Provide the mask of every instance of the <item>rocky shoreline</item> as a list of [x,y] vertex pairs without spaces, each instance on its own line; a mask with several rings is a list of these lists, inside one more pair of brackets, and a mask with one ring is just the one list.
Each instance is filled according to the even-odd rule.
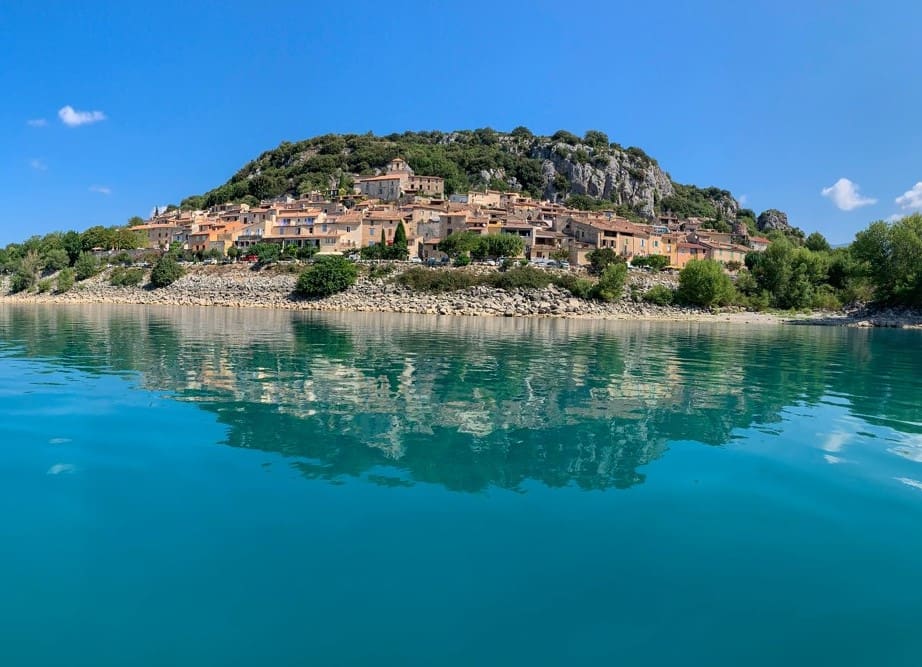
[[[245,265],[191,267],[181,279],[166,288],[126,287],[109,285],[107,271],[80,283],[64,294],[32,293],[9,294],[8,277],[0,285],[0,303],[99,303],[186,306],[216,306],[232,308],[263,308],[311,311],[386,312],[444,315],[616,319],[639,319],[685,321],[728,321],[746,323],[793,323],[867,327],[922,327],[922,313],[900,312],[872,312],[828,313],[795,316],[735,310],[715,312],[698,308],[653,305],[624,298],[617,302],[603,303],[573,297],[568,291],[552,285],[542,289],[517,289],[509,291],[483,286],[452,292],[432,294],[413,291],[396,283],[391,276],[374,278],[363,276],[348,291],[322,299],[305,299],[294,294],[297,274],[253,270]],[[642,292],[655,283],[673,283],[673,276],[631,275],[626,295],[632,287]]]

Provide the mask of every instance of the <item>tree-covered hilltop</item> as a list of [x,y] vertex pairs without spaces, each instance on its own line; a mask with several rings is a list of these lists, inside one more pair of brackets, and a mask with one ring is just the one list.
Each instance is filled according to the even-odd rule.
[[507,133],[487,128],[449,132],[407,132],[382,136],[371,134],[329,134],[293,143],[285,142],[245,165],[228,182],[200,196],[187,197],[180,205],[185,209],[196,209],[233,201],[255,201],[284,194],[298,195],[314,190],[352,186],[352,174],[371,175],[384,168],[394,157],[403,157],[418,174],[444,177],[446,194],[463,193],[474,187],[521,192],[536,197],[562,201],[581,208],[612,207],[627,216],[649,217],[670,210],[681,217],[694,216],[735,222],[740,208],[728,190],[676,184],[644,150],[613,143],[605,133],[592,129],[580,137],[562,129],[550,137],[536,135],[521,126]]

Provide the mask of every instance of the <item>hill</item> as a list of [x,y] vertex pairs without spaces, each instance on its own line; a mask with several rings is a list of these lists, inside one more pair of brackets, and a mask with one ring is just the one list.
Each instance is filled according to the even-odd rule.
[[352,187],[352,174],[374,174],[395,157],[404,157],[416,173],[444,177],[446,194],[465,192],[474,187],[523,192],[536,197],[565,202],[577,208],[613,208],[626,217],[649,218],[669,210],[680,217],[694,216],[732,222],[741,215],[754,226],[752,211],[742,211],[730,192],[715,187],[703,188],[675,183],[653,158],[637,147],[625,147],[610,141],[606,133],[590,130],[581,137],[562,130],[549,137],[536,135],[520,126],[507,134],[487,128],[449,132],[410,132],[380,136],[370,134],[329,134],[293,143],[285,142],[245,165],[224,184],[202,195],[187,197],[181,204],[181,208],[201,208],[252,197],[258,200],[285,194],[299,195],[314,190]]

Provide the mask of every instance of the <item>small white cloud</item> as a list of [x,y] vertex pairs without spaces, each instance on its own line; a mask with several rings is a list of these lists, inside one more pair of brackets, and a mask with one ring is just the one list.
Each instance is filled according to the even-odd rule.
[[63,107],[58,111],[58,115],[61,121],[66,125],[70,127],[74,127],[106,120],[106,115],[101,111],[79,111],[68,105]]
[[822,196],[829,198],[840,210],[849,211],[865,206],[875,204],[878,199],[862,196],[859,192],[859,185],[846,178],[840,178],[836,183],[829,187],[823,188],[821,192]]
[[891,215],[886,218],[886,221],[891,223],[896,222],[904,217],[906,217],[902,214],[896,213]]
[[62,463],[58,463],[53,465],[48,469],[47,474],[50,475],[70,474],[76,471],[76,467],[72,464]]
[[110,187],[97,185],[93,185],[89,187],[89,191],[105,195],[110,195],[112,191]]
[[33,169],[39,171],[46,171],[48,168],[47,164],[42,160],[37,158],[32,158],[34,159],[29,160],[29,166]]
[[27,125],[31,127],[45,127],[47,124],[47,120],[43,118],[38,118],[36,119],[30,119],[26,121]]
[[896,198],[895,203],[901,207],[904,211],[917,210],[922,210],[922,182],[917,182],[913,187],[902,195]]
[[150,211],[148,218],[152,218],[158,212],[162,213],[166,211],[167,205],[162,205],[152,208]]
[[748,195],[746,194],[741,194],[737,199],[738,204],[742,207],[745,207],[748,201]]

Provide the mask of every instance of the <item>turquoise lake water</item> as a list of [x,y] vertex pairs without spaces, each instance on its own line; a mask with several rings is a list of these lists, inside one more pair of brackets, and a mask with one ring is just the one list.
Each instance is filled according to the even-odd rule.
[[922,653],[922,332],[805,327],[563,321],[88,306],[43,308],[3,306],[0,320],[0,666],[435,665],[832,665],[919,666]]

